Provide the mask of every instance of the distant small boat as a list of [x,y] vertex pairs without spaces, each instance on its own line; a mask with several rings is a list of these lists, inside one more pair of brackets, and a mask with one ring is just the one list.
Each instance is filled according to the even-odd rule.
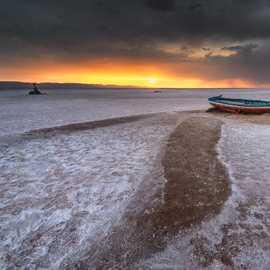
[[33,90],[29,91],[30,92],[27,94],[31,95],[42,95],[42,94],[38,88],[37,89],[37,84],[35,83],[33,83]]
[[270,101],[264,100],[242,99],[240,99],[226,98],[221,95],[217,96],[208,98],[208,102],[217,109],[222,111],[238,113],[251,113],[255,114],[266,113],[270,112]]

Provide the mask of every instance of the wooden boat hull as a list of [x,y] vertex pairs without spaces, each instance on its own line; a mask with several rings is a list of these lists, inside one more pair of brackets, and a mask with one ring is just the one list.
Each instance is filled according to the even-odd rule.
[[269,113],[270,111],[270,101],[268,100],[260,100],[246,99],[242,99],[224,98],[221,94],[220,96],[212,97],[208,98],[208,102],[214,107],[219,110],[227,112],[240,113],[258,114]]
[[225,104],[215,103],[209,102],[213,107],[221,111],[235,113],[240,113],[253,114],[257,114],[270,113],[270,107],[248,107],[240,106]]

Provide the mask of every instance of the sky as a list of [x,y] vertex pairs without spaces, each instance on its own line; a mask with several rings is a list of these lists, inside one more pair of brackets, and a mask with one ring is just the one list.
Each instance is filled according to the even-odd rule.
[[129,85],[149,87],[270,87],[269,69],[270,65],[270,0],[75,0],[64,0],[60,1],[50,0],[10,0],[1,2],[0,15],[0,80],[4,81],[53,82],[75,82],[101,84]]

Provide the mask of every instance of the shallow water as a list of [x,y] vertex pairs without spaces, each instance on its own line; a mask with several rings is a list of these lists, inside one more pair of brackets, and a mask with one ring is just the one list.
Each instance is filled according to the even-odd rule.
[[96,89],[83,90],[79,89],[71,90],[48,90],[44,89],[43,91],[48,93],[48,95],[40,96],[27,96],[27,90],[16,90],[0,91],[0,136],[8,134],[19,133],[30,130],[88,121],[99,120],[110,118],[140,114],[154,113],[168,111],[203,110],[208,108],[207,98],[214,95],[225,94],[232,97],[242,97],[265,98],[270,97],[268,90],[213,90],[164,90],[160,93],[154,93],[153,90],[130,90],[125,89],[117,90],[108,90]]

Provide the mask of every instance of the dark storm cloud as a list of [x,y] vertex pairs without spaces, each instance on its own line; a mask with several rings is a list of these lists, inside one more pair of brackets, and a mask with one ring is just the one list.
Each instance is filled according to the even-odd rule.
[[234,54],[227,56],[216,56],[208,55],[205,60],[206,65],[207,67],[208,77],[214,79],[242,79],[260,84],[266,84],[270,82],[269,75],[270,64],[268,60],[270,56],[270,41],[269,40],[260,44],[248,43],[244,45],[240,45],[228,47],[224,47],[223,49],[232,51]]
[[176,5],[175,2],[175,0],[166,0],[168,1],[160,0],[145,0],[146,7],[147,6],[155,10],[166,11],[173,11]]
[[214,42],[231,42],[227,49],[234,51],[242,56],[234,59],[242,60],[251,48],[244,48],[245,52],[240,48],[233,47],[235,43],[240,44],[247,41],[263,41],[270,37],[270,2],[265,0],[144,0],[79,0],[75,1],[67,0],[60,1],[50,0],[10,0],[1,2],[0,15],[0,61],[6,57],[38,57],[47,56],[65,59],[93,57],[141,57],[172,60],[173,55],[162,51],[158,45],[165,43],[179,43],[179,47],[184,46],[197,47],[206,43],[205,49]]
[[242,45],[230,46],[224,47],[221,49],[234,52],[236,52],[238,56],[239,55],[243,56],[250,55],[253,53],[254,49],[258,48],[258,45],[253,43],[249,43],[249,44],[240,46]]
[[26,1],[16,0],[11,0],[1,4],[0,15],[0,24],[1,42],[7,43],[13,40],[22,40],[27,44],[44,47],[71,47],[77,45],[83,49],[91,48],[91,45],[102,44],[101,48],[105,45],[111,45],[106,42],[147,43],[161,41],[184,40],[203,40],[211,38],[232,39],[243,39],[262,38],[270,36],[270,7],[268,1],[260,0],[256,1],[246,0],[225,0],[221,1],[211,0],[137,0],[115,0],[111,1],[103,0],[56,1],[30,0]]

